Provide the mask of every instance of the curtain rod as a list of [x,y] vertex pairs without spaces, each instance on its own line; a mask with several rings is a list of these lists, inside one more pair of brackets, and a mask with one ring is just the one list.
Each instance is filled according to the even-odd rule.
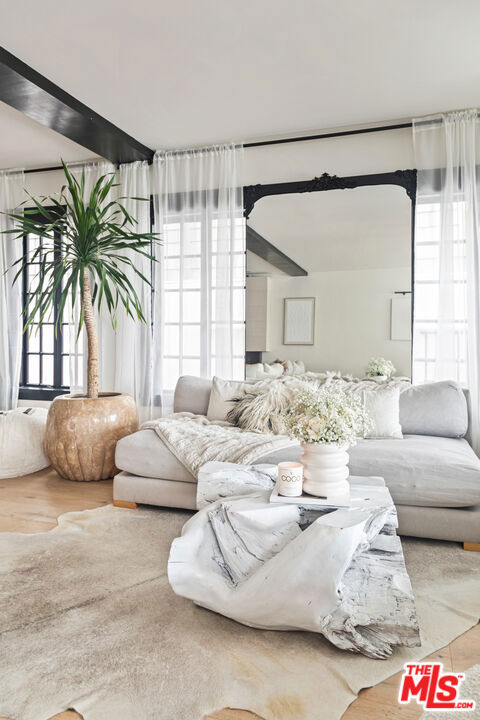
[[346,136],[360,134],[390,130],[394,130],[408,128],[412,128],[412,122],[370,127],[361,129],[342,131],[338,131],[307,136],[302,136],[265,141],[261,141],[248,143],[244,143],[243,147],[247,148],[297,142],[307,141]]
[[[252,142],[243,144],[243,148],[249,148],[289,143],[299,142],[338,137],[384,131],[402,129],[412,127],[412,122],[372,127],[362,129],[342,131],[305,136],[286,138],[264,141]],[[63,170],[62,166],[47,167],[28,169],[24,170],[25,175],[26,174]]]
[[46,172],[59,170],[63,170],[63,166],[51,166],[53,167],[48,167],[29,169],[24,170],[24,174],[29,174],[33,173]]

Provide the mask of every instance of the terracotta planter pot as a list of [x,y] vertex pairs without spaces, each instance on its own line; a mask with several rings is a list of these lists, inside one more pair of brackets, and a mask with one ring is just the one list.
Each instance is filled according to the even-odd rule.
[[66,479],[78,481],[93,481],[110,478],[117,472],[114,462],[116,444],[119,439],[138,430],[138,415],[135,403],[131,396],[118,393],[101,393],[97,399],[91,399],[81,395],[64,395],[56,397],[52,403],[48,412],[45,435],[45,451],[52,465],[59,475]]

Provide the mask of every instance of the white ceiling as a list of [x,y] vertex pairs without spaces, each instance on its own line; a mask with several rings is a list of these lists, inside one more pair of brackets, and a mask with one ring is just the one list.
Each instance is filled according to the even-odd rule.
[[89,159],[96,156],[83,147],[29,118],[18,111],[0,101],[0,168],[40,168],[59,164],[61,158],[70,162],[80,160]]
[[[273,0],[169,0],[84,0],[80,3],[20,0],[2,6],[2,43],[4,47],[127,132],[153,149],[265,137],[304,131],[389,120],[480,104],[480,3],[473,0],[404,0],[396,3],[383,0]],[[24,127],[18,126],[18,138],[12,135],[13,147],[22,145]]]
[[[249,225],[308,272],[360,270],[364,269],[409,267],[411,259],[411,235],[410,231],[411,203],[403,189],[396,186],[374,186],[345,190],[284,195],[266,197],[257,202],[249,220]],[[273,267],[249,253],[247,257],[247,271],[277,273]]]

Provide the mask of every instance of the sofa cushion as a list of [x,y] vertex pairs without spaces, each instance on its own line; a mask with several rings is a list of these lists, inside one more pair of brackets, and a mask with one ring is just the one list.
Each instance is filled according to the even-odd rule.
[[118,441],[116,446],[115,463],[118,469],[140,476],[192,483],[195,479],[179,460],[173,455],[153,429],[144,429],[127,436]]
[[[407,435],[403,439],[359,440],[356,446],[350,448],[350,474],[361,476],[383,476],[395,503],[402,505],[441,507],[467,507],[480,503],[480,461],[464,439],[442,438],[425,436]],[[189,483],[196,482],[193,477],[164,444],[154,430],[145,429],[123,438],[117,443],[116,464],[118,468],[135,475]],[[269,463],[276,464],[282,461],[300,461],[301,449],[299,445],[268,454],[258,459],[256,463]]]
[[[115,458],[115,464],[118,469],[134,475],[190,483],[197,481],[177,458],[172,453],[153,429],[144,429],[123,438],[117,442]],[[299,461],[301,453],[300,445],[280,450],[276,450],[258,459],[255,464],[263,463],[276,464],[282,461]]]
[[357,444],[349,449],[350,460],[349,467],[351,475],[366,476],[383,476],[396,504],[439,507],[466,507],[480,503],[480,461],[466,441],[460,438],[449,438],[420,435],[405,435],[403,440],[386,439],[380,440],[359,440]]
[[400,398],[400,422],[404,434],[425,435],[454,438],[464,437],[468,429],[468,408],[464,392],[458,384],[452,381],[444,381],[422,385],[413,386],[402,392]]
[[207,412],[212,385],[212,380],[193,376],[181,376],[177,382],[174,394],[174,412],[189,412],[200,415],[207,415]]
[[293,445],[282,450],[276,450],[256,460],[254,464],[271,464],[276,465],[282,462],[299,462],[303,451],[299,443],[298,445]]

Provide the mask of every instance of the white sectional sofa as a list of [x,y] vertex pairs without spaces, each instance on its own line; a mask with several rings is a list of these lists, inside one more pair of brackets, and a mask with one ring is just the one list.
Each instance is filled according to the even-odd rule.
[[[362,476],[383,476],[397,507],[400,533],[404,535],[458,541],[471,544],[480,543],[480,462],[468,442],[469,421],[468,398],[455,383],[447,382],[409,388],[400,395],[400,420],[404,435],[403,439],[360,440],[350,451],[350,474]],[[128,507],[140,503],[195,510],[196,480],[167,448],[154,430],[144,429],[124,438],[117,443],[116,464],[121,471],[114,479],[114,503]],[[212,381],[187,376],[179,379],[175,392],[174,411],[206,415]],[[270,454],[256,461],[274,463],[284,460],[298,460],[301,453],[300,445],[283,451]]]

